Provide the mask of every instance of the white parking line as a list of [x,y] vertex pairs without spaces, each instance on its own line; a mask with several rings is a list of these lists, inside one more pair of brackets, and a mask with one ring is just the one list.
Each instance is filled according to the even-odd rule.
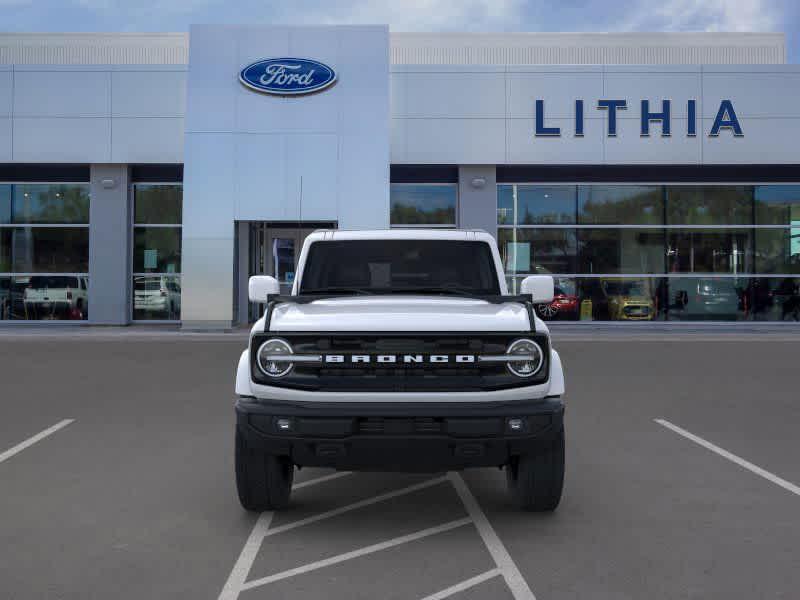
[[[390,492],[304,519],[292,522],[280,527],[269,529],[274,513],[273,511],[265,512],[260,515],[253,528],[223,588],[217,600],[236,600],[241,592],[246,589],[245,583],[260,548],[265,538],[270,535],[298,527],[388,499],[439,484],[445,481],[447,477],[443,476]],[[349,472],[340,472],[324,476],[294,485],[292,489],[296,489],[328,481],[351,473]]]
[[[451,473],[442,476],[373,497],[270,529],[274,512],[263,513],[256,523],[220,595],[218,600],[236,600],[241,592],[393,547],[473,523],[497,567],[426,597],[422,600],[439,600],[460,592],[501,574],[515,600],[536,600],[521,573],[459,473]],[[266,537],[300,527],[399,496],[446,482],[450,481],[469,514],[467,517],[308,564],[247,582],[247,576]],[[331,480],[347,473],[336,473],[298,484],[295,488]]]
[[447,478],[442,476],[403,488],[382,494],[335,509],[321,513],[280,526],[270,529],[265,535],[270,536],[312,523],[332,517],[354,510],[374,504],[399,496],[404,495],[443,483]]
[[[236,600],[246,580],[250,570],[268,530],[274,515],[274,511],[269,511],[260,514],[238,558],[220,595],[218,600]],[[302,488],[332,480],[350,474],[350,472],[338,472],[310,480],[293,485],[293,489]]]
[[308,564],[269,576],[247,582],[242,587],[242,591],[258,587],[284,579],[336,564],[366,555],[448,531],[472,523],[472,518],[463,518],[437,526],[418,531],[414,533],[392,539]]
[[295,490],[300,489],[309,486],[314,485],[336,479],[352,474],[352,472],[346,471],[341,471],[339,472],[335,472],[331,474],[323,476],[317,478],[294,484],[291,489]]
[[0,464],[27,448],[74,422],[74,419],[65,419],[29,438],[0,454]]
[[672,431],[696,443],[738,465],[775,484],[796,495],[800,496],[800,487],[771,473],[752,463],[730,452],[663,419],[654,419],[655,422]]
[[274,511],[269,511],[260,514],[236,562],[222,591],[217,600],[236,600],[242,590],[250,570],[259,550],[274,515]]
[[471,578],[449,587],[431,595],[425,597],[421,600],[442,600],[455,594],[466,590],[495,577],[502,575],[499,569],[495,568],[479,575]]
[[524,578],[478,503],[461,476],[457,473],[451,472],[448,476],[472,519],[482,539],[504,578],[515,600],[535,600],[535,597]]

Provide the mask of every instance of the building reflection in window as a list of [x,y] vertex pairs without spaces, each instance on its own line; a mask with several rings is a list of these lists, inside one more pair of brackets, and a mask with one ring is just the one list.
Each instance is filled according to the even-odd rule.
[[0,320],[58,320],[81,321],[87,319],[89,307],[89,185],[80,183],[49,184],[19,183],[0,185]]

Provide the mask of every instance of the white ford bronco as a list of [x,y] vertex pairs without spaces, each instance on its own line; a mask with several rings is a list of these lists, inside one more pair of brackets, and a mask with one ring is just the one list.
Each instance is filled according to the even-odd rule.
[[559,355],[552,347],[547,326],[535,316],[534,305],[553,301],[553,279],[548,276],[529,276],[521,282],[521,295],[509,295],[495,239],[482,231],[393,230],[389,231],[318,231],[308,236],[302,249],[291,295],[281,295],[277,279],[259,275],[249,279],[249,300],[265,304],[264,314],[251,329],[248,349],[241,354],[236,377],[236,484],[242,507],[255,511],[284,508],[288,505],[295,466],[331,467],[342,470],[439,472],[474,467],[505,467],[509,490],[520,508],[541,511],[555,510],[561,497],[564,469],[564,379]]

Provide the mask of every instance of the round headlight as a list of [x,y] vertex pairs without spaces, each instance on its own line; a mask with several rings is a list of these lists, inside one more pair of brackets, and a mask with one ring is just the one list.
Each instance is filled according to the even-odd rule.
[[543,361],[543,353],[541,347],[534,341],[527,339],[521,339],[515,341],[509,345],[506,355],[520,356],[518,360],[508,361],[507,367],[511,373],[519,377],[529,377],[535,375],[541,368]]
[[275,338],[265,341],[259,348],[257,354],[257,363],[260,370],[267,376],[277,378],[287,375],[291,370],[293,366],[292,362],[286,360],[286,356],[294,353],[289,343],[281,339]]

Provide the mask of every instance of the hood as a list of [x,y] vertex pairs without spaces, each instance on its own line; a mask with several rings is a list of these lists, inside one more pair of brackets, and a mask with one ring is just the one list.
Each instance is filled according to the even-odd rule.
[[[396,296],[348,297],[318,300],[307,304],[278,304],[273,311],[270,330],[277,332],[366,332],[373,331],[434,332],[455,331],[476,332],[529,331],[528,311],[522,304],[513,302],[494,304],[478,299],[395,295]],[[537,318],[536,331],[547,332],[546,326]],[[253,331],[263,330],[263,320],[259,320]]]

